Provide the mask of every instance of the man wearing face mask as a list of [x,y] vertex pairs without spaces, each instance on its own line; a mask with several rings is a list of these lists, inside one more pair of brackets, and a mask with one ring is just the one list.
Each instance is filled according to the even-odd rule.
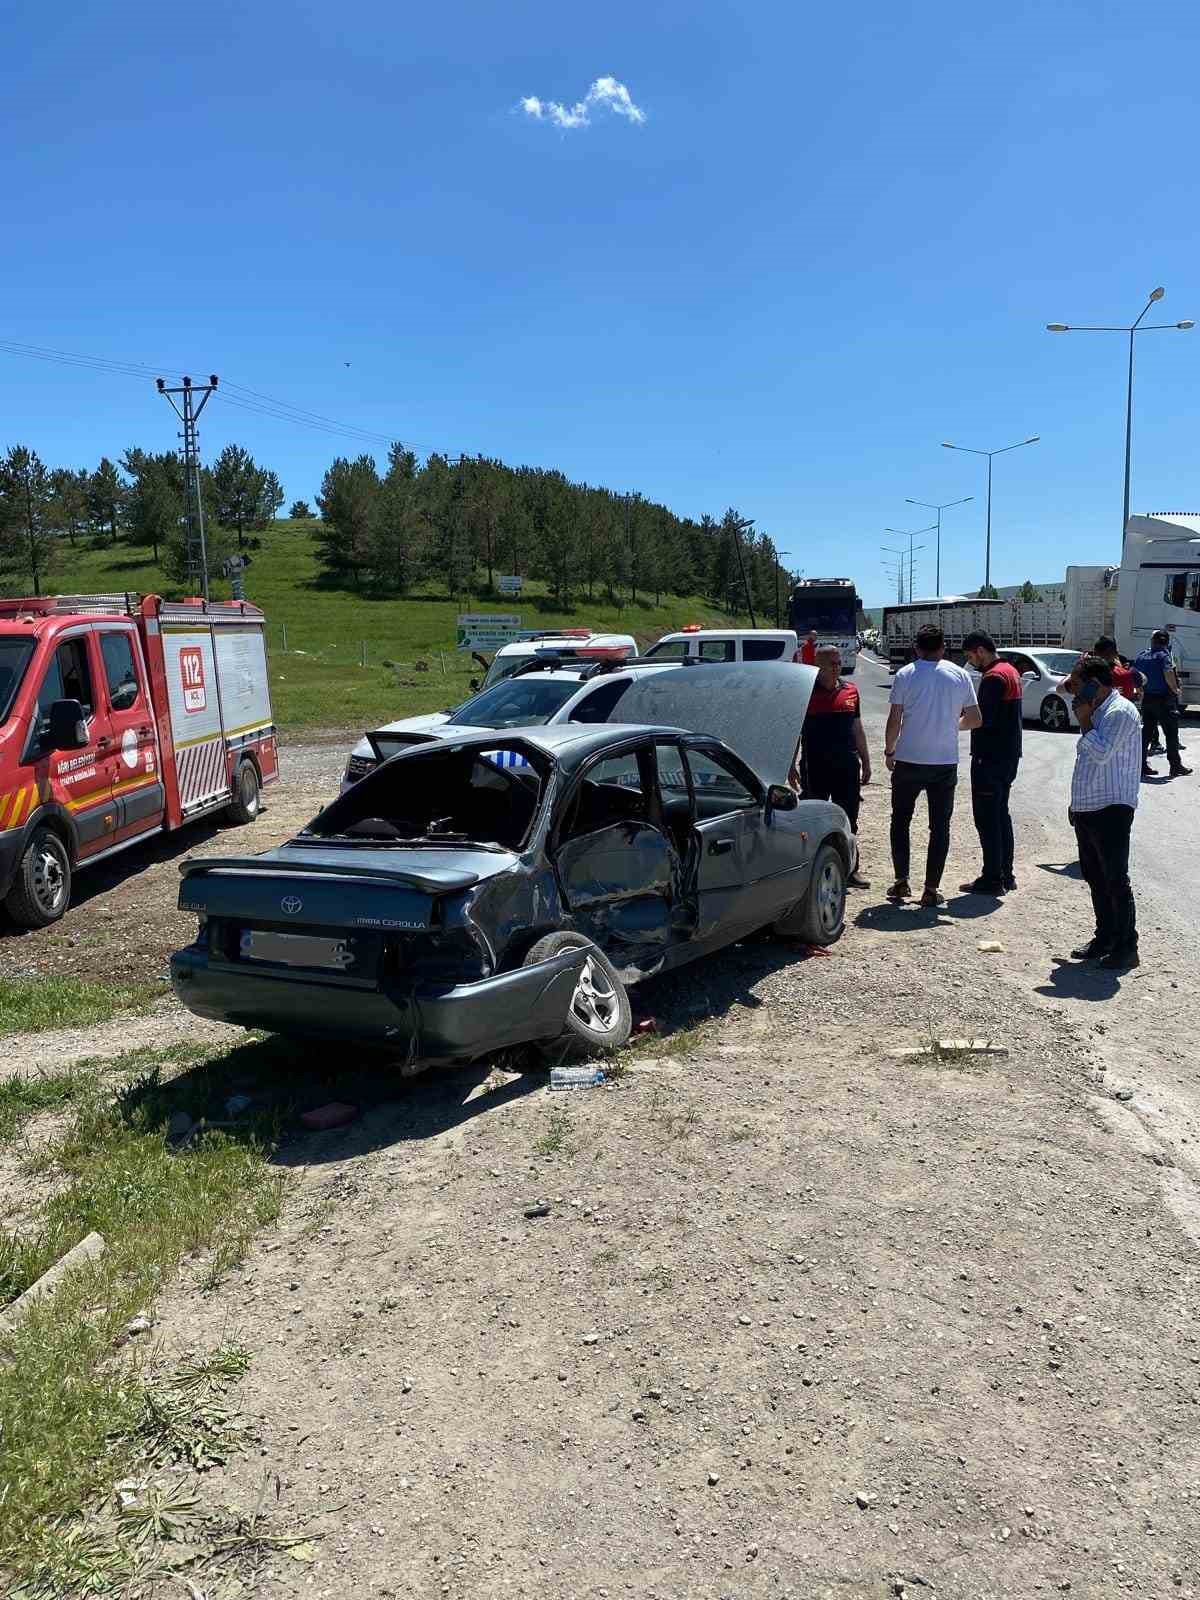
[[1135,904],[1128,873],[1131,829],[1139,797],[1142,766],[1142,728],[1136,707],[1113,688],[1111,665],[1095,655],[1084,657],[1071,675],[1077,687],[1073,708],[1081,729],[1071,787],[1070,817],[1077,837],[1081,872],[1091,891],[1096,933],[1088,944],[1072,951],[1076,959],[1093,960],[1109,971],[1124,971],[1139,965]]

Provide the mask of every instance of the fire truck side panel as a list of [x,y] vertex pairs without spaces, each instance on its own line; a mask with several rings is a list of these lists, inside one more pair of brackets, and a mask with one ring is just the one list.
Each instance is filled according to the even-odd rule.
[[220,623],[215,628],[215,642],[226,739],[230,754],[230,780],[239,761],[249,754],[254,756],[264,784],[275,781],[278,774],[269,686],[264,628],[255,624]]
[[183,821],[230,798],[230,790],[212,626],[199,616],[194,622],[163,622],[161,631],[179,800]]

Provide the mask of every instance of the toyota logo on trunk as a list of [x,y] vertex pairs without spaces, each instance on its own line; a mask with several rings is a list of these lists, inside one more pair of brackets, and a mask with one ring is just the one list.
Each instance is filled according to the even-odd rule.
[[280,903],[282,911],[288,915],[296,915],[302,910],[303,902],[298,896],[290,895],[283,898]]

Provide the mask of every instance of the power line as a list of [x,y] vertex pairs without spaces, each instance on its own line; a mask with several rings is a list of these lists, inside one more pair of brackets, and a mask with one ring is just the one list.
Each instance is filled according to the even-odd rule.
[[[226,403],[253,414],[382,447],[394,443],[393,436],[315,413],[235,383],[227,383]],[[188,363],[164,362],[157,366],[93,356],[0,338],[0,353],[99,372],[134,377],[140,379],[154,377],[166,370],[184,370]]]

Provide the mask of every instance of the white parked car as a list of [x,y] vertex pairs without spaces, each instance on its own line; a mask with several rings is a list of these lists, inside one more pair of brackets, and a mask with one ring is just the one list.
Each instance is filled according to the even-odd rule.
[[729,663],[794,660],[799,648],[798,636],[791,630],[705,628],[691,625],[666,635],[646,649],[644,660],[654,658],[678,662],[690,658],[719,663]]
[[[602,658],[568,666],[527,656],[520,670],[493,683],[451,711],[410,717],[386,724],[376,732],[448,737],[479,732],[566,723],[596,724],[607,721],[629,687],[640,678],[680,664],[672,661],[626,668]],[[342,792],[372,771],[377,763],[369,738],[365,734],[353,748],[341,785]]]
[[[1021,676],[1023,685],[1022,712],[1023,720],[1036,723],[1051,732],[1078,728],[1078,723],[1071,709],[1070,697],[1059,690],[1058,685],[1072,670],[1080,658],[1080,652],[1072,649],[1055,648],[1023,649],[1004,647],[997,649],[998,656],[1013,665]],[[974,682],[978,683],[979,675],[969,668]]]

